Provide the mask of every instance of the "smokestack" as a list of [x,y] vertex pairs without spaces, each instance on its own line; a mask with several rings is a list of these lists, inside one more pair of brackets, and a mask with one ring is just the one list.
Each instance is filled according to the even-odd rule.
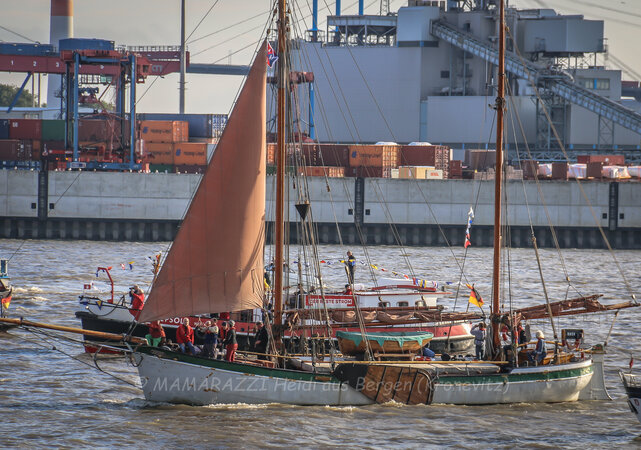
[[[60,39],[70,38],[73,37],[73,0],[51,0],[50,37],[50,44],[58,47]],[[47,107],[53,107],[60,108],[61,103],[61,99],[55,96],[55,92],[60,90],[62,77],[59,75],[50,75],[48,80],[47,101]]]

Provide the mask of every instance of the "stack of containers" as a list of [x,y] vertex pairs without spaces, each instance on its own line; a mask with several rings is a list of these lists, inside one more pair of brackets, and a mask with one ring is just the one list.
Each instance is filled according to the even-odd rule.
[[346,171],[346,176],[359,177],[374,177],[391,178],[392,169],[396,169],[399,165],[400,153],[400,145],[393,143],[381,143],[374,145],[349,145],[349,167]]
[[416,143],[402,146],[400,150],[400,164],[404,166],[429,166],[442,171],[444,178],[449,178],[449,169],[451,158],[451,149],[447,146]]
[[209,157],[215,146],[209,142],[190,142],[190,125],[188,121],[168,120],[144,120],[140,122],[139,133],[144,162],[149,162],[150,171],[185,173],[204,173]]

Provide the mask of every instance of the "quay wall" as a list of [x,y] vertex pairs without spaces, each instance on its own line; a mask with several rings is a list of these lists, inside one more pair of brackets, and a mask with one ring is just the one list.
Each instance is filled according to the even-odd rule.
[[[0,238],[35,239],[71,239],[149,241],[167,241],[172,239],[200,180],[200,175],[156,173],[46,172],[15,170],[0,170]],[[297,213],[293,204],[308,191],[320,243],[360,244],[361,240],[373,245],[396,245],[399,240],[405,245],[463,245],[469,208],[473,206],[475,215],[471,242],[476,246],[491,246],[494,190],[492,181],[464,180],[414,180],[366,178],[308,178],[306,183],[290,183],[287,191],[290,199],[289,218],[294,221]],[[596,219],[614,248],[641,249],[641,182],[623,182],[587,181],[582,183],[555,181],[509,181],[506,191],[509,206],[504,211],[510,230],[508,241],[515,247],[531,246],[530,217],[540,247],[554,246],[554,238],[547,221],[554,224],[560,247],[605,248]],[[274,176],[268,178],[266,214],[269,232],[274,212]],[[292,243],[297,241],[297,226],[291,223]],[[540,200],[539,190],[546,201]]]

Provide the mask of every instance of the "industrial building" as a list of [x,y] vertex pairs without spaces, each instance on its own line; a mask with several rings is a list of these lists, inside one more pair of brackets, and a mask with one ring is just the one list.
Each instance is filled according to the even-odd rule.
[[[299,126],[321,142],[370,143],[381,141],[404,143],[419,141],[450,146],[454,149],[478,149],[493,148],[494,103],[496,78],[497,15],[494,2],[482,0],[454,1],[410,1],[407,6],[387,15],[336,15],[328,17],[326,31],[311,28],[306,38],[295,40],[293,60],[305,71],[314,73],[313,87],[299,87],[300,110],[304,112],[311,96],[316,109]],[[626,155],[627,161],[637,161],[641,142],[641,104],[633,98],[623,98],[622,94],[639,97],[638,86],[622,85],[621,71],[609,69],[601,64],[606,51],[603,20],[587,20],[581,15],[561,15],[550,9],[522,10],[508,7],[507,66],[509,85],[507,146],[510,158],[515,158],[516,148],[525,153],[526,141],[535,159],[552,161],[565,159],[547,115],[572,160],[576,154],[614,152]]]

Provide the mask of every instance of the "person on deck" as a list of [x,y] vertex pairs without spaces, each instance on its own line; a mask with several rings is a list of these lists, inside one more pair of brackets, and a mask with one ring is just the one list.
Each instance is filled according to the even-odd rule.
[[536,365],[541,364],[544,360],[547,354],[547,350],[544,335],[542,331],[538,330],[536,334],[537,341],[535,349],[528,354],[528,358],[530,362]]
[[203,356],[210,358],[215,358],[217,353],[216,347],[218,343],[218,331],[217,320],[215,317],[211,322],[209,321],[206,322],[206,326],[204,331],[204,335]]
[[470,332],[475,338],[474,342],[475,344],[475,355],[477,360],[483,360],[485,356],[485,343],[487,334],[485,325],[482,321],[471,328]]
[[149,345],[157,348],[166,337],[166,335],[162,326],[159,321],[154,321],[149,324],[149,333],[145,337]]
[[353,255],[351,251],[347,251],[347,258],[346,263],[345,261],[347,271],[348,279],[349,284],[352,285],[354,284],[354,278],[356,262],[356,258]]
[[224,343],[226,350],[225,360],[231,362],[235,362],[235,353],[238,347],[236,336],[235,323],[233,320],[228,320],[226,327],[226,335]]
[[501,346],[503,353],[505,361],[512,361],[512,335],[507,325],[503,324],[501,328],[500,334],[500,338]]
[[427,345],[422,348],[421,355],[422,357],[427,358],[430,360],[431,360],[436,357],[436,353],[432,350],[431,350]]
[[138,285],[133,285],[129,290],[129,294],[131,302],[131,307],[129,310],[132,315],[133,315],[135,320],[137,320],[141,313],[144,303],[145,299],[143,291],[139,287]]
[[184,318],[182,324],[177,328],[176,333],[176,343],[179,345],[181,352],[185,353],[186,347],[193,356],[197,353],[195,348],[193,344],[194,342],[194,332],[193,328],[189,324],[189,318]]
[[262,355],[258,355],[257,359],[262,360],[267,359],[266,355],[269,341],[269,336],[267,330],[263,324],[264,323],[260,321],[256,323],[256,332],[254,346],[256,352]]

